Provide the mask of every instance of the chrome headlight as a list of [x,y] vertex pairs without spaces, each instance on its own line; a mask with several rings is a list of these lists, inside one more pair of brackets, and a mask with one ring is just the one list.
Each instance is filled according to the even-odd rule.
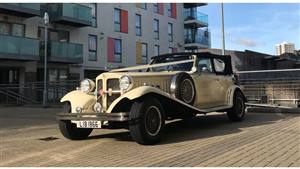
[[95,87],[95,83],[91,80],[89,79],[85,79],[81,81],[80,84],[80,90],[85,93],[91,92],[94,91]]
[[120,87],[119,85],[121,91],[123,91],[128,90],[131,86],[132,82],[132,78],[129,76],[125,75],[121,77],[120,80],[120,85],[119,83]]

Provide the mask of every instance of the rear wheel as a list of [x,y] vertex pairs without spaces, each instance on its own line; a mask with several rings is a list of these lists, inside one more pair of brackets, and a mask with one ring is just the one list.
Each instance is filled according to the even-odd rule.
[[244,119],[245,113],[245,104],[242,93],[240,91],[236,91],[234,97],[233,103],[233,107],[228,111],[227,110],[227,115],[230,120],[235,122],[240,121],[242,121]]
[[[60,131],[64,137],[73,140],[81,140],[87,138],[89,136],[93,129],[79,128],[76,127],[76,124],[70,122],[72,121],[68,120],[59,120],[59,123],[58,121]],[[64,106],[64,112],[69,113],[71,113],[71,107],[69,103],[65,103]]]
[[146,98],[136,101],[132,106],[130,113],[130,118],[129,129],[132,137],[137,143],[145,145],[149,145],[154,144],[160,141],[163,129],[164,129],[165,123],[165,115],[163,107],[161,105],[157,99],[153,98],[146,97]]

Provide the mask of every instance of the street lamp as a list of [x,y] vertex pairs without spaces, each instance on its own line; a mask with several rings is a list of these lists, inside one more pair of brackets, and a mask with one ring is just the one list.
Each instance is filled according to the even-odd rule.
[[43,99],[43,107],[46,108],[47,102],[47,83],[46,85],[47,79],[47,45],[48,33],[47,33],[48,31],[49,17],[47,12],[45,12],[44,15],[44,22],[45,32],[44,30],[45,34],[44,51],[45,52],[44,55],[44,82]]
[[221,3],[221,23],[222,37],[222,55],[225,55],[225,40],[224,25],[224,16],[223,3]]

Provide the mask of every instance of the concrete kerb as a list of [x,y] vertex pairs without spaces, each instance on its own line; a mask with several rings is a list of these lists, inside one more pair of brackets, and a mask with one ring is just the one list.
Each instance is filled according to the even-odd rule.
[[286,108],[270,107],[247,107],[247,112],[250,113],[285,113],[296,114],[300,114],[300,108]]

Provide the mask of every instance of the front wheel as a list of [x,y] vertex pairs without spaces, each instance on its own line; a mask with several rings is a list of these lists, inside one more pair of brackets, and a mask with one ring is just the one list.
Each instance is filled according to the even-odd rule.
[[240,121],[242,121],[244,119],[245,113],[245,101],[244,101],[242,93],[240,91],[236,91],[234,97],[233,103],[233,107],[229,110],[227,111],[227,115],[230,120],[235,122]]
[[131,109],[130,112],[130,119],[129,128],[132,138],[138,143],[144,145],[149,145],[157,143],[160,141],[163,129],[164,129],[165,123],[165,115],[163,107],[161,105],[158,100],[154,98],[147,97],[140,100],[138,100],[133,104]]
[[[77,129],[76,124],[70,122],[72,121],[68,120],[59,120],[59,123],[58,121],[60,131],[64,137],[69,139],[72,140],[81,140],[87,138],[89,136],[93,129],[87,128],[78,128]],[[71,113],[71,107],[69,103],[65,103],[64,106],[64,111],[67,113]]]

